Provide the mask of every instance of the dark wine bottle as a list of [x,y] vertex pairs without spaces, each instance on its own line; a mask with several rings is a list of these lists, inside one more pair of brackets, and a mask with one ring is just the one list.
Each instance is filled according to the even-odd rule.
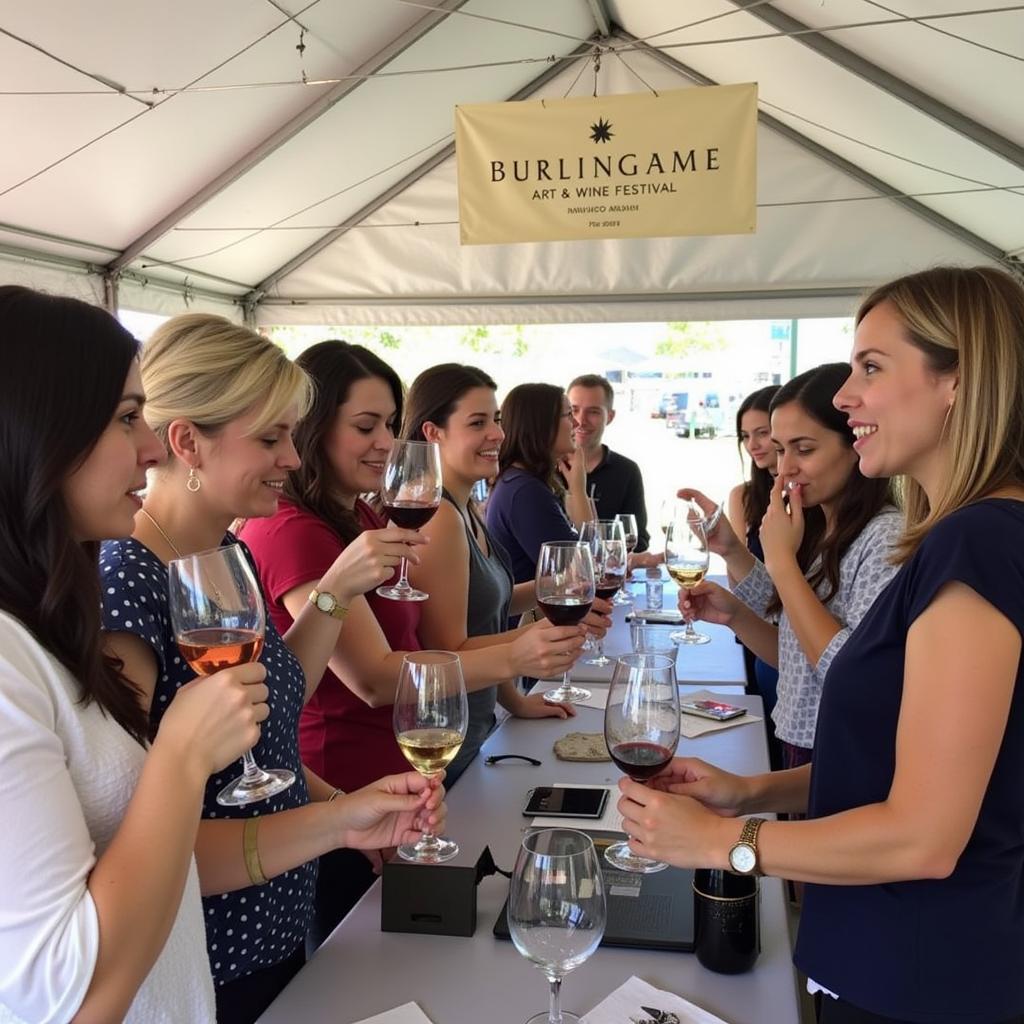
[[721,869],[696,869],[693,878],[695,935],[695,950],[698,961],[709,970],[725,974],[742,973],[752,968],[760,951],[758,879],[754,876],[740,875]]

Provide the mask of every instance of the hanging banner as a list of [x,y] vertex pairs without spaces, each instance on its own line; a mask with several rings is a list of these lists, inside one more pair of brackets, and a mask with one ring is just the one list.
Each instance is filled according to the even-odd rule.
[[456,142],[461,243],[474,244],[585,239],[753,233],[756,228],[756,83],[586,98],[480,104],[456,106]]

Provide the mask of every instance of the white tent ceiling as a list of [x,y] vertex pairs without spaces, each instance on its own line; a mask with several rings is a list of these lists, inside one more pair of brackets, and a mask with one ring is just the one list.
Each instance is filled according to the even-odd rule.
[[[1024,244],[1024,3],[1011,0],[551,0],[188,0],[108,0],[87,4],[58,0],[0,0],[0,280],[22,281],[140,310],[220,309],[267,323],[503,322],[722,318],[841,314],[867,285],[936,262],[997,262],[1020,269]],[[459,247],[452,138],[454,105],[530,96],[597,95],[746,81],[759,83],[758,231],[750,236]]]

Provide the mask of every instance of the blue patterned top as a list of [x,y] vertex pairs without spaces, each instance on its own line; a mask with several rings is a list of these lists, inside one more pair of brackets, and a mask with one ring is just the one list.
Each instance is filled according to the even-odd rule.
[[[903,517],[896,509],[886,508],[873,517],[846,551],[840,562],[839,588],[825,607],[843,626],[831,640],[815,665],[811,665],[804,654],[784,608],[779,618],[777,700],[772,715],[778,739],[795,746],[809,749],[813,747],[823,681],[832,661],[876,599],[896,574],[898,568],[889,562],[893,546],[902,531]],[[774,585],[762,562],[757,560],[750,573],[733,588],[733,593],[764,619],[774,592]],[[828,588],[823,581],[818,591]]]
[[[287,959],[303,944],[312,913],[317,864],[316,860],[272,878],[267,884],[203,898],[208,952],[215,984],[219,986]],[[178,650],[171,622],[167,568],[146,546],[131,538],[102,543],[100,561],[104,630],[135,634],[148,644],[157,658],[157,677],[150,720],[156,727],[178,688],[196,677]],[[268,768],[286,768],[296,773],[296,782],[283,792],[267,800],[242,807],[223,807],[216,802],[216,794],[242,772],[239,761],[209,779],[205,790],[203,818],[244,818],[304,806],[310,799],[299,756],[297,730],[305,694],[305,678],[299,662],[286,645],[268,616],[260,661],[266,666],[271,714],[261,727],[261,739],[253,751],[257,763]]]

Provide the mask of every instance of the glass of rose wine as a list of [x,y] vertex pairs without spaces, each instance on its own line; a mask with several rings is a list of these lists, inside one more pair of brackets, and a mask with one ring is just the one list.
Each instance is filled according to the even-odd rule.
[[[457,654],[444,651],[421,651],[404,655],[393,711],[393,728],[400,749],[413,768],[426,778],[438,775],[455,757],[464,741],[468,725],[468,702],[460,660]],[[416,844],[404,844],[398,848],[399,855],[405,860],[423,863],[442,863],[455,857],[459,851],[458,845],[450,839],[434,835],[426,828]]]
[[[709,567],[709,551],[705,520],[699,508],[691,503],[683,503],[677,509],[666,534],[665,562],[668,573],[679,586],[687,590],[697,586],[704,579]],[[679,644],[696,645],[709,643],[711,638],[706,634],[694,630],[691,620],[687,620],[686,628],[673,634],[672,639]]]
[[[264,643],[265,607],[258,583],[240,544],[229,545],[183,557],[169,563],[169,589],[171,620],[178,646],[187,663],[198,676],[209,676],[221,670],[258,660]],[[288,788],[296,781],[294,773],[286,769],[261,769],[250,750],[243,757],[243,774],[225,786],[217,796],[217,802],[224,806],[240,806],[264,800]]]
[[[396,440],[385,465],[381,490],[381,500],[388,519],[401,528],[417,530],[427,523],[438,509],[442,495],[442,474],[439,448],[436,442]],[[407,560],[402,558],[398,582],[381,586],[375,591],[382,597],[400,601],[425,601],[430,595],[411,586],[407,577]]]
[[[635,551],[639,540],[639,533],[637,521],[635,515],[630,513],[619,513],[615,518],[622,526],[627,556]],[[630,596],[626,589],[622,588],[616,593],[613,603],[619,605],[632,603]]]
[[[535,582],[537,603],[544,616],[554,625],[565,626],[578,624],[589,612],[595,596],[595,569],[590,547],[584,542],[562,541],[543,543],[538,558]],[[578,703],[591,697],[591,691],[570,684],[568,666],[559,687],[543,692],[544,701],[551,703]]]
[[[604,723],[605,738],[609,753],[616,765],[634,781],[644,783],[667,766],[674,756],[680,734],[680,708],[674,658],[659,654],[630,654],[617,659],[609,691]],[[652,873],[667,868],[666,863],[635,855],[626,840],[607,847],[604,858],[616,868],[637,873]]]
[[[594,562],[596,596],[604,601],[612,600],[621,590],[625,579],[627,555],[622,523],[617,520],[597,520],[584,523],[580,534],[581,542],[589,544]],[[603,639],[598,639],[594,646],[595,656],[585,660],[586,664],[604,666],[612,662],[603,652]]]

